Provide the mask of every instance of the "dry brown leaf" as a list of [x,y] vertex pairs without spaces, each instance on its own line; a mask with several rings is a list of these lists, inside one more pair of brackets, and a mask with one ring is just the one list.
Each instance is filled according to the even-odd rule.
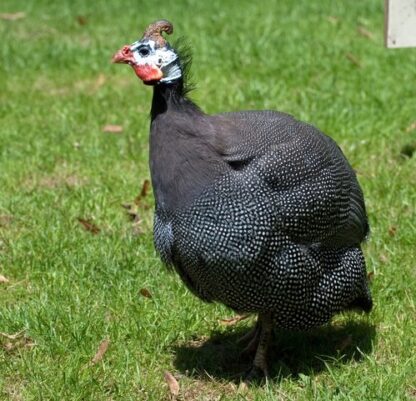
[[395,226],[390,226],[388,230],[388,232],[389,236],[394,237],[396,235],[397,231],[397,227]]
[[99,227],[90,220],[81,218],[77,218],[78,222],[82,225],[85,230],[90,232],[95,235],[99,233],[101,231]]
[[150,180],[146,179],[143,182],[141,190],[134,200],[134,204],[138,207],[145,208],[143,209],[148,209],[149,207],[149,205],[145,203],[143,203],[143,198],[144,198],[148,195],[151,185]]
[[164,376],[165,380],[168,385],[170,394],[172,400],[176,400],[179,394],[180,388],[179,384],[175,377],[169,372],[165,370]]
[[120,125],[114,125],[108,124],[110,125],[105,125],[102,129],[103,132],[109,133],[113,133],[118,134],[123,132],[123,127]]
[[104,356],[107,351],[110,342],[108,339],[104,339],[100,344],[96,353],[93,358],[92,357],[91,363],[96,364],[102,360]]
[[87,18],[85,16],[79,15],[76,18],[77,22],[82,26],[87,24]]
[[139,197],[142,198],[147,196],[150,188],[150,181],[149,179],[145,179],[143,182],[141,191]]
[[225,319],[221,319],[220,318],[219,323],[226,326],[230,326],[234,325],[243,320],[249,317],[249,315],[236,315],[236,316],[229,318]]
[[143,198],[144,198],[148,195],[151,185],[149,179],[144,179],[141,190],[139,194],[134,199],[133,203],[125,203],[121,205],[126,209],[127,213],[131,218],[135,224],[140,224],[141,220],[139,216],[139,208],[147,209],[151,206],[143,202]]
[[414,122],[407,127],[405,131],[408,132],[412,132],[410,131],[416,130],[416,121]]
[[374,272],[368,272],[367,277],[367,279],[370,283],[374,278]]
[[372,40],[374,36],[375,35],[364,27],[363,26],[359,26],[357,29],[358,33],[362,36]]
[[0,19],[12,21],[14,21],[25,18],[26,17],[26,13],[24,12],[17,12],[15,13],[0,13]]
[[9,283],[10,280],[6,277],[4,275],[0,274],[0,284],[4,284]]
[[358,58],[358,57],[353,54],[349,52],[345,55],[350,62],[358,67],[361,67],[362,65],[361,61]]
[[152,296],[149,290],[145,288],[141,288],[139,291],[139,294],[146,298],[147,298],[151,299],[152,297]]

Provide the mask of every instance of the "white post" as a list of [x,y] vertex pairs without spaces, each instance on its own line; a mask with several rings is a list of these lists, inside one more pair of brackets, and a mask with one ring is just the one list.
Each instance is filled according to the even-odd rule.
[[385,43],[388,48],[409,47],[416,47],[416,0],[385,0]]

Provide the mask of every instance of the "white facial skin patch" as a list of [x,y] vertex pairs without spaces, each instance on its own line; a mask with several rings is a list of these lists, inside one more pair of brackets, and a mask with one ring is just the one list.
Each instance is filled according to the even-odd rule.
[[153,40],[144,40],[135,42],[130,47],[132,54],[137,65],[151,65],[156,66],[162,70],[163,77],[159,82],[169,83],[179,79],[182,75],[178,55],[168,45],[157,49]]

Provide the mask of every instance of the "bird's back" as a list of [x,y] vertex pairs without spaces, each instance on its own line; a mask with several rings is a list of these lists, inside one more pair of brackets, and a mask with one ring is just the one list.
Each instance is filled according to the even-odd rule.
[[298,121],[288,114],[271,111],[245,111],[234,113],[226,113],[219,116],[233,122],[236,127],[232,135],[224,135],[228,142],[225,147],[224,158],[231,165],[242,169],[258,163],[258,167],[254,173],[262,177],[265,185],[270,187],[277,203],[275,210],[284,219],[286,230],[295,240],[308,243],[317,242],[328,246],[337,247],[361,243],[368,234],[369,230],[363,195],[355,173],[335,141],[311,125]]

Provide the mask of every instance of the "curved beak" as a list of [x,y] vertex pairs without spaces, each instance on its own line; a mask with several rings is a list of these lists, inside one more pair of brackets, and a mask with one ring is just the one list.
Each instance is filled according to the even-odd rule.
[[130,64],[134,62],[134,59],[130,46],[126,45],[116,52],[112,58],[112,62],[115,63],[125,63]]

